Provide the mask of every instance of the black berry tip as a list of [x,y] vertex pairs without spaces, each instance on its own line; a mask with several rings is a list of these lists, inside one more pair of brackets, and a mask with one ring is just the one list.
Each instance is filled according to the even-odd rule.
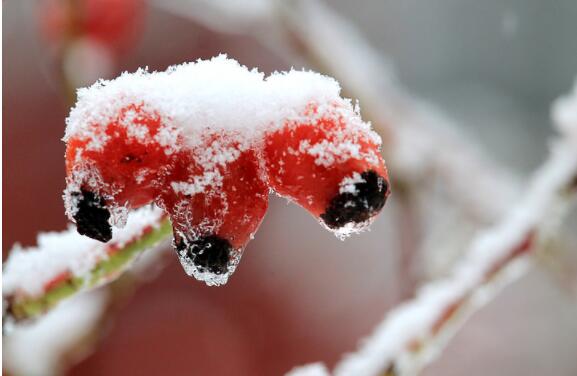
[[362,181],[354,183],[354,191],[340,193],[331,200],[325,212],[320,217],[327,226],[332,229],[338,229],[350,223],[363,223],[378,213],[384,207],[388,194],[389,186],[387,180],[378,174],[373,170],[368,170],[361,174]]
[[179,237],[175,239],[175,247],[179,254],[185,249],[185,257],[189,258],[196,267],[202,272],[207,271],[217,275],[224,274],[228,271],[228,266],[233,248],[229,241],[216,235],[210,235],[191,241],[187,241]]
[[108,242],[112,237],[112,228],[109,223],[109,219],[111,215],[109,211],[105,206],[104,200],[92,192],[82,189],[81,192],[77,192],[73,193],[77,200],[77,211],[74,216],[76,223],[78,233],[103,242]]

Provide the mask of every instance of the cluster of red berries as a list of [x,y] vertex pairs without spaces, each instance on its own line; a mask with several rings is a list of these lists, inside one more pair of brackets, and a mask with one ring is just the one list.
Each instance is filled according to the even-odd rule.
[[295,117],[281,120],[279,125],[266,128],[251,143],[233,130],[204,128],[192,138],[148,105],[133,104],[123,107],[103,123],[87,124],[86,130],[68,138],[66,156],[68,187],[66,193],[69,214],[75,221],[80,233],[104,242],[112,237],[111,221],[117,208],[134,209],[153,202],[166,211],[172,221],[174,233],[174,245],[188,274],[203,273],[222,276],[233,269],[242,250],[258,228],[266,212],[270,190],[299,204],[335,232],[343,234],[366,227],[383,206],[389,193],[388,175],[379,150],[379,140],[369,128],[350,123],[361,120],[348,102],[325,103],[311,102]]

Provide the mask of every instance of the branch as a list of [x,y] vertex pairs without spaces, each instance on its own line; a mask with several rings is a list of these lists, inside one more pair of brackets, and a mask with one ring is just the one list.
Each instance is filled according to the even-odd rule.
[[105,312],[109,295],[107,290],[101,289],[84,294],[80,294],[60,305],[38,320],[28,325],[20,325],[12,329],[10,336],[3,338],[3,373],[9,375],[41,375],[52,376],[65,374],[70,362],[75,362],[83,358],[87,353],[91,343],[100,336],[99,325]]
[[33,319],[45,313],[62,301],[84,291],[92,289],[115,279],[127,269],[138,256],[172,234],[171,224],[160,209],[152,208],[143,208],[130,215],[125,228],[117,231],[109,243],[104,244],[80,235],[71,227],[64,232],[39,234],[38,246],[28,248],[14,247],[3,267],[3,302],[4,322],[18,322]]
[[425,285],[414,299],[391,311],[377,327],[372,335],[365,340],[358,351],[345,357],[336,367],[334,374],[343,376],[354,375],[396,375],[415,374],[438,355],[442,348],[470,315],[482,306],[503,287],[527,270],[527,255],[545,243],[561,220],[577,190],[577,85],[572,96],[556,102],[554,116],[558,129],[564,137],[556,140],[551,148],[550,157],[534,175],[524,196],[502,221],[478,235],[467,250],[464,257],[454,268],[448,277]]

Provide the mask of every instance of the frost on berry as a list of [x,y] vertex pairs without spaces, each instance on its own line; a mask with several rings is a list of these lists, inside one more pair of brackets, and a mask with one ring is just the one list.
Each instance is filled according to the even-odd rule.
[[175,250],[186,273],[214,286],[225,283],[236,267],[246,245],[256,232],[266,212],[270,189],[304,207],[327,228],[341,237],[366,228],[383,206],[389,191],[387,172],[379,152],[380,139],[361,118],[358,110],[340,96],[340,88],[333,79],[311,72],[294,71],[267,76],[239,65],[236,61],[220,56],[211,60],[175,66],[164,72],[149,73],[143,70],[124,74],[112,81],[101,81],[78,93],[78,101],[67,120],[66,141],[67,187],[64,194],[68,217],[77,223],[78,231],[101,241],[109,239],[111,225],[121,226],[128,211],[152,203],[163,209],[172,220]]
[[354,232],[365,230],[383,206],[389,193],[388,176],[378,149],[381,141],[360,118],[358,112],[353,109],[350,103],[341,99],[327,104],[310,103],[302,114],[286,119],[283,127],[272,130],[266,134],[264,152],[270,185],[276,192],[293,200],[308,210],[326,227],[342,239]]

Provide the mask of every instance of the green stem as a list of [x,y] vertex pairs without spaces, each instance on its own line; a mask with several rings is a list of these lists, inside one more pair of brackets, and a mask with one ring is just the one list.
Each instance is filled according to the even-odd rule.
[[102,260],[93,267],[91,271],[84,276],[72,276],[68,277],[46,290],[39,296],[18,296],[6,297],[9,304],[7,311],[15,321],[23,321],[33,319],[47,312],[61,302],[81,292],[86,291],[112,281],[121,275],[141,253],[155,246],[173,233],[170,221],[165,218],[153,230],[129,243],[121,249],[117,250],[107,258]]

